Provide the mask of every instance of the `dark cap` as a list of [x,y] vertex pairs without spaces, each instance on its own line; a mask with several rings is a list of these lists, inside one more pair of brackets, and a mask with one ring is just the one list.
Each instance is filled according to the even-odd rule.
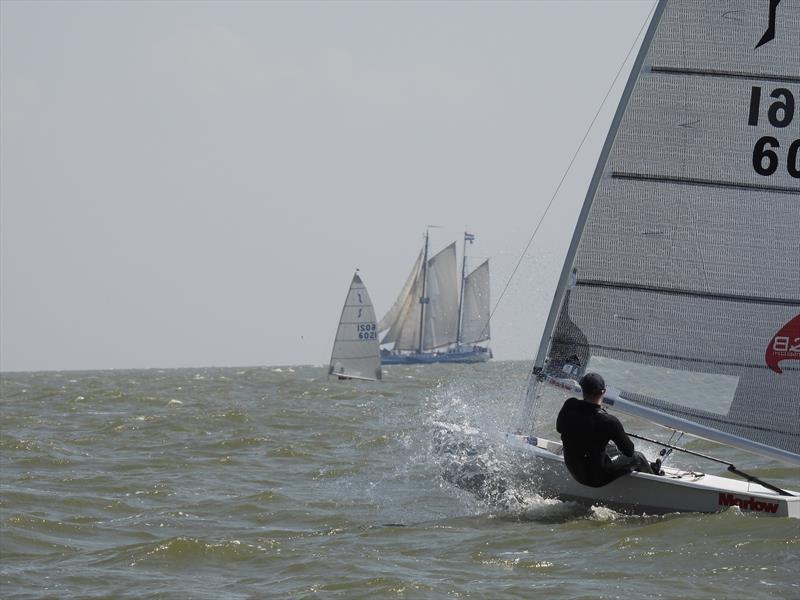
[[592,372],[586,374],[580,379],[579,383],[585,395],[593,396],[601,392],[605,389],[605,383],[603,379],[599,374]]

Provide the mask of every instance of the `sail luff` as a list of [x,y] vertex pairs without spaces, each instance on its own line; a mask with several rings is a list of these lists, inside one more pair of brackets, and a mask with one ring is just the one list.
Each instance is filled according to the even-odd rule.
[[548,353],[552,336],[570,278],[581,237],[599,184],[607,167],[607,162],[628,103],[632,94],[654,36],[668,0],[659,0],[639,50],[611,124],[584,201],[565,259],[534,363],[531,383],[535,382],[535,376],[542,368]]
[[543,331],[535,360],[516,417],[515,428],[530,432],[533,425],[531,421],[538,382],[544,367],[550,348],[552,337],[573,272],[573,266],[583,230],[587,220],[597,188],[603,176],[607,162],[628,103],[644,63],[649,48],[654,37],[668,0],[659,0],[652,17],[625,86],[586,194],[566,256]]

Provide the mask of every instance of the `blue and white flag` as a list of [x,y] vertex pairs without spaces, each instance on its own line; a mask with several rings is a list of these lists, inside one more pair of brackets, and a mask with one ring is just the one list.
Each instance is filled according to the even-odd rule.
[[475,238],[475,235],[470,233],[465,232],[464,237],[465,241],[469,241],[470,243],[474,242]]

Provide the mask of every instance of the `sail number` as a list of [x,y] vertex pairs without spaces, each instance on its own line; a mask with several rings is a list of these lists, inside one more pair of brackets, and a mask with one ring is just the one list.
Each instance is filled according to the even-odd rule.
[[[752,162],[754,170],[760,175],[769,176],[777,171],[781,162],[780,152],[783,147],[787,148],[785,157],[786,161],[786,168],[790,176],[800,179],[800,138],[783,144],[775,136],[763,136],[757,140],[753,149]],[[795,97],[788,88],[776,88],[769,95],[773,100],[767,109],[766,117],[771,125],[779,129],[783,129],[791,124],[795,116]],[[753,126],[758,126],[762,110],[761,102],[762,90],[761,86],[752,86],[751,91],[748,125]]]
[[359,340],[373,340],[377,339],[376,323],[358,323],[358,336]]

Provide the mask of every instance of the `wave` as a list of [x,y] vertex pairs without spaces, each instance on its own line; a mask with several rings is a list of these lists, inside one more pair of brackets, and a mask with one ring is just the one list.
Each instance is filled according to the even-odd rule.
[[224,540],[210,540],[197,537],[188,537],[178,536],[150,543],[138,544],[114,548],[97,553],[92,565],[105,565],[124,564],[133,567],[150,564],[160,567],[194,565],[199,560],[203,561],[204,566],[215,563],[223,564],[239,563],[263,558],[275,552],[274,543],[268,540],[256,542],[250,541],[244,542],[236,539]]

